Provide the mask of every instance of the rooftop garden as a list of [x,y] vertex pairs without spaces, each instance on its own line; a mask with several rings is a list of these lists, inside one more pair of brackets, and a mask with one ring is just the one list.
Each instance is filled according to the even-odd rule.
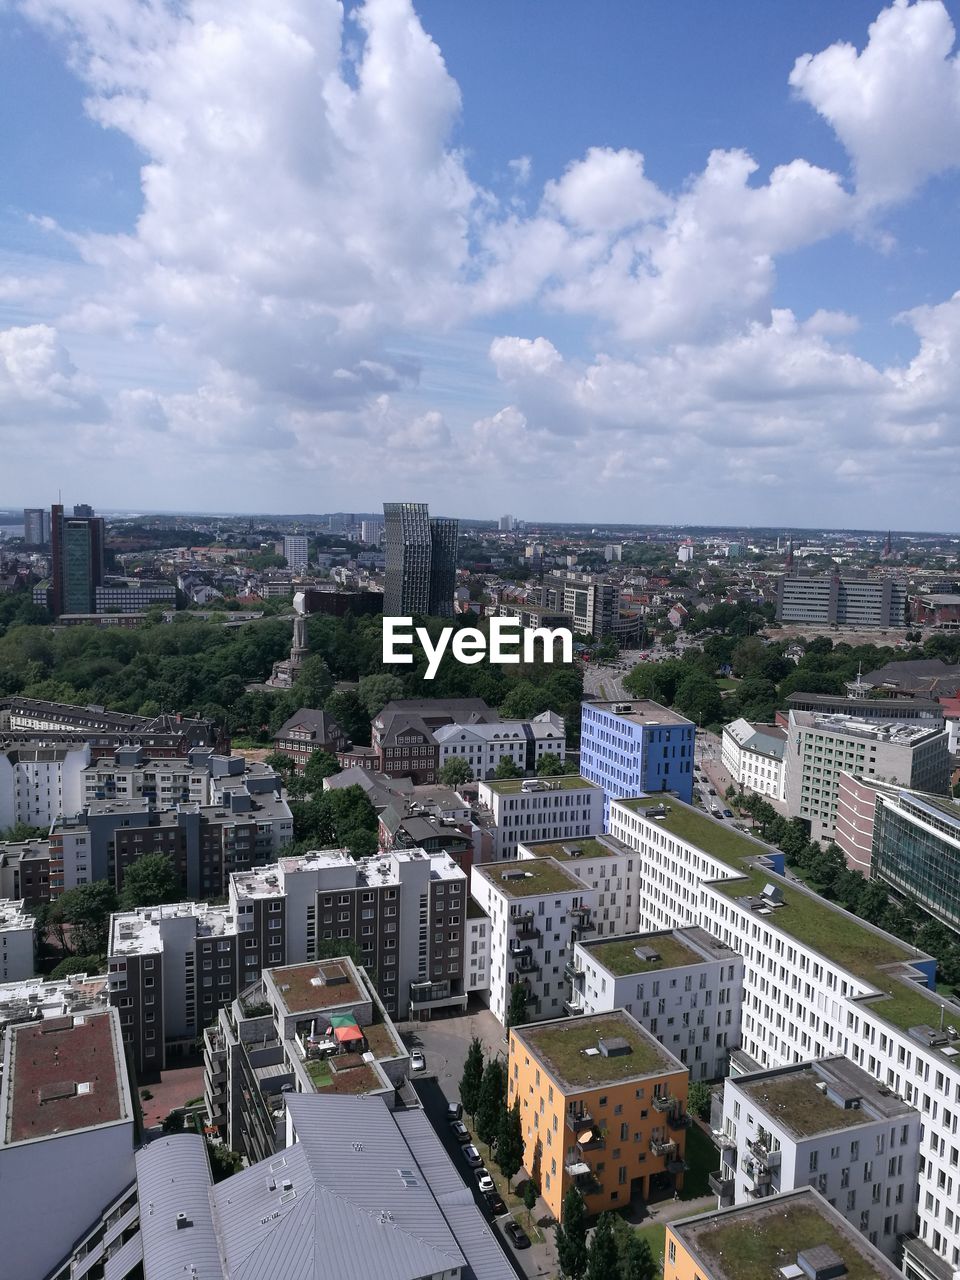
[[[603,965],[616,976],[639,974],[679,966],[704,963],[703,957],[681,940],[670,934],[650,935],[637,934],[608,940],[596,941],[582,944],[594,960]],[[636,951],[638,947],[650,949],[658,954],[658,959],[645,961],[638,958]]]
[[339,1095],[357,1095],[371,1092],[382,1088],[381,1082],[377,1074],[368,1064],[358,1061],[356,1065],[339,1067],[334,1071],[329,1060],[319,1059],[309,1059],[304,1065],[316,1090]]
[[[868,1255],[869,1245],[850,1228],[843,1230],[827,1215],[809,1204],[778,1201],[770,1206],[750,1207],[718,1217],[713,1225],[691,1228],[676,1227],[677,1234],[684,1243],[689,1242],[715,1280],[768,1280],[786,1266],[795,1265],[798,1252],[819,1245],[828,1245],[841,1257],[846,1266],[845,1280],[878,1280],[882,1274],[876,1261]],[[888,1263],[890,1277],[898,1274]]]
[[[572,838],[562,841],[554,841],[522,842],[525,848],[529,848],[537,857],[553,857],[560,860],[578,860],[590,858],[616,856],[617,851],[609,848],[594,837],[585,837],[581,838]],[[575,849],[580,851],[578,857],[572,859],[569,851]]]
[[551,790],[566,790],[588,788],[598,789],[597,785],[578,775],[564,775],[540,779],[522,779],[524,778],[490,780],[485,784],[498,794],[503,795],[521,794],[525,783],[529,785],[533,783],[542,784],[528,794],[544,794]]
[[[523,1027],[516,1030],[517,1038],[536,1054],[545,1068],[561,1085],[578,1090],[589,1089],[653,1074],[681,1070],[680,1065],[650,1036],[623,1014],[614,1013],[589,1017],[571,1018],[561,1022]],[[608,1057],[600,1053],[588,1055],[583,1051],[597,1048],[601,1039],[610,1040],[617,1037],[624,1039],[630,1047],[630,1053]]]
[[475,868],[495,886],[510,897],[540,896],[555,893],[582,890],[586,887],[563,866],[553,859],[532,859],[528,860],[510,860],[505,862],[482,865]]
[[853,1127],[869,1122],[871,1118],[859,1109],[845,1109],[829,1099],[817,1086],[818,1078],[813,1071],[808,1070],[762,1079],[740,1087],[773,1119],[777,1120],[798,1137],[803,1138],[839,1129]]
[[730,866],[738,867],[744,859],[761,855],[766,851],[779,852],[740,833],[727,824],[708,817],[678,802],[672,797],[651,795],[617,802],[639,814],[665,803],[668,811],[664,817],[655,819],[657,825]]

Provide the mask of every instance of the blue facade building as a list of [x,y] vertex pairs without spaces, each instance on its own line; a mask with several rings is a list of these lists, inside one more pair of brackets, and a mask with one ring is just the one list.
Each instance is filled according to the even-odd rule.
[[695,726],[691,721],[652,701],[637,699],[630,701],[583,701],[581,718],[581,775],[604,789],[604,824],[606,829],[610,800],[635,796],[641,793],[673,792],[686,803],[692,803],[694,766]]

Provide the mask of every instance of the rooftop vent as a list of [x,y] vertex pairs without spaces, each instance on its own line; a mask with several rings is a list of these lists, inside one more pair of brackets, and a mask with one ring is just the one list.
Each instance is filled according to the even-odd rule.
[[625,1038],[617,1036],[606,1039],[601,1037],[598,1042],[599,1053],[606,1058],[624,1056],[632,1053],[632,1046]]
[[186,1213],[181,1211],[176,1214],[176,1226],[178,1230],[189,1228],[192,1224]]
[[783,901],[783,895],[782,890],[771,882],[767,882],[764,886],[761,895],[766,902],[772,905],[782,905]]
[[651,963],[661,960],[661,954],[654,948],[646,946],[639,946],[634,948],[634,952],[638,959],[646,963]]
[[399,1168],[398,1173],[404,1186],[408,1188],[418,1187],[419,1181],[414,1170],[409,1168]]
[[829,1245],[819,1244],[798,1252],[797,1257],[797,1264],[803,1274],[811,1280],[831,1280],[846,1275],[847,1267],[840,1255]]
[[937,1030],[926,1024],[910,1027],[908,1033],[910,1037],[929,1047],[941,1046],[948,1043],[948,1033],[944,1030]]

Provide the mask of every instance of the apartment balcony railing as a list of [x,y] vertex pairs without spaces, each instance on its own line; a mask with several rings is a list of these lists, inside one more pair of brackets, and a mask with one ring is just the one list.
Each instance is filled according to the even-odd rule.
[[583,977],[583,970],[577,966],[576,962],[572,960],[568,960],[565,964],[563,970],[564,976],[572,982],[574,982]]
[[592,1114],[587,1107],[574,1111],[568,1111],[566,1117],[567,1125],[576,1133],[593,1125],[593,1118]]
[[725,1167],[708,1175],[708,1183],[711,1189],[721,1200],[730,1199],[734,1196],[735,1185],[734,1178],[728,1174]]
[[652,1138],[650,1142],[650,1152],[656,1156],[665,1156],[670,1155],[676,1150],[677,1144],[674,1139],[664,1138]]
[[654,1096],[652,1100],[654,1109],[661,1113],[677,1109],[679,1105],[678,1099],[669,1094],[660,1094]]

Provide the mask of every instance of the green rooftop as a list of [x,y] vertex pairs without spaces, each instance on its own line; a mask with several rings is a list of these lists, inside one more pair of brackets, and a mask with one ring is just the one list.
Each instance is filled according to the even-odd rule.
[[473,870],[482,875],[501,891],[511,897],[541,896],[561,892],[584,891],[586,886],[554,858],[538,859],[510,860],[476,866]]
[[[674,1072],[686,1073],[686,1069],[630,1016],[620,1010],[587,1017],[580,1017],[516,1028],[512,1034],[537,1057],[544,1068],[565,1091],[589,1089],[655,1074]],[[597,1048],[601,1038],[608,1041],[620,1037],[629,1045],[630,1052],[609,1057],[599,1053],[587,1055],[584,1050]]]
[[[528,849],[538,857],[552,857],[562,860],[580,860],[590,858],[619,856],[620,850],[616,848],[612,849],[595,837],[568,838],[562,841],[520,841],[524,848]],[[580,850],[579,854],[572,854],[571,850]],[[618,844],[613,837],[606,837]]]
[[[635,934],[607,940],[600,940],[580,944],[592,957],[616,976],[639,974],[674,967],[705,963],[704,957],[682,940],[671,933]],[[642,961],[635,952],[639,946],[657,952],[659,959]]]
[[[779,852],[702,815],[672,797],[665,801],[669,812],[655,822],[662,827],[727,864],[738,873],[737,878],[711,881],[711,888],[732,899],[757,896],[770,881],[782,890],[784,904],[757,920],[782,930],[888,996],[869,1001],[870,1011],[904,1030],[919,1025],[939,1026],[941,1001],[934,994],[894,972],[890,967],[917,959],[917,951],[889,935],[863,924],[827,900],[767,870],[749,865],[745,860]],[[662,803],[660,796],[647,796],[619,802],[639,813]],[[959,1010],[948,1003],[948,1014],[957,1017]]]
[[901,1274],[868,1241],[826,1204],[816,1200],[811,1190],[788,1196],[772,1198],[764,1202],[709,1214],[680,1224],[668,1224],[681,1242],[689,1248],[700,1265],[696,1270],[713,1280],[772,1280],[783,1267],[796,1265],[798,1252],[826,1245],[836,1252],[846,1266],[844,1280],[893,1280]]
[[833,1101],[817,1086],[821,1079],[814,1070],[806,1069],[763,1078],[738,1085],[772,1119],[779,1122],[800,1139],[872,1122],[871,1117],[860,1109],[846,1109]]
[[564,775],[540,779],[517,779],[488,780],[484,784],[499,795],[513,795],[522,793],[524,784],[543,783],[543,788],[539,787],[526,793],[533,795],[547,794],[551,790],[565,790],[591,788],[599,790],[599,786],[578,775]]
[[311,1059],[305,1065],[309,1076],[316,1090],[338,1095],[355,1095],[369,1093],[383,1088],[382,1082],[376,1072],[367,1064],[361,1062],[348,1068],[343,1068],[334,1072],[326,1060]]

